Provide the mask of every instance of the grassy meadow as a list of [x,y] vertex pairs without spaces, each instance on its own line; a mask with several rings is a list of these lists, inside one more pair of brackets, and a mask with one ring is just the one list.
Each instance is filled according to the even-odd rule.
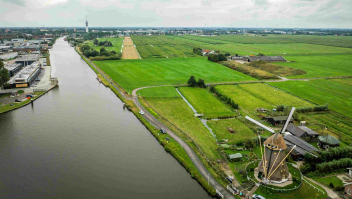
[[197,113],[202,114],[204,114],[204,118],[209,118],[228,117],[232,117],[236,114],[231,109],[220,101],[209,92],[205,89],[200,88],[184,87],[180,87],[179,90],[182,94],[192,106],[196,109]]
[[[325,104],[329,104],[329,108],[335,111],[350,117],[352,117],[352,109],[351,111],[352,103],[352,86],[342,83],[337,82],[333,80],[326,80],[321,80],[299,81],[293,81],[281,82],[269,83],[272,85],[283,90],[303,98],[308,100],[314,103],[322,105]],[[346,80],[344,81],[348,82],[351,80]]]
[[163,87],[153,87],[145,89],[140,90],[136,93],[138,93],[138,95],[145,97],[177,97],[181,98],[181,97],[177,91],[176,91],[175,87],[171,86],[165,86]]
[[195,117],[192,110],[182,98],[147,98],[148,102],[155,111],[164,117],[190,136],[201,148],[206,155],[210,158],[214,160],[220,158],[220,154],[218,154],[217,149],[216,141],[206,127],[201,123],[199,119]]
[[330,176],[332,177],[326,177],[314,179],[316,181],[323,184],[324,185],[328,187],[329,187],[330,183],[333,183],[334,186],[339,186],[343,187],[343,183],[341,179],[335,176]]
[[105,72],[129,92],[136,88],[147,86],[167,85],[186,84],[191,75],[194,75],[197,79],[200,78],[204,79],[206,83],[225,82],[229,82],[255,80],[255,79],[241,73],[228,68],[219,64],[208,61],[204,58],[175,58],[171,59],[121,60],[96,61],[95,63]]
[[[208,126],[210,127],[216,136],[217,140],[227,139],[229,140],[228,144],[235,144],[241,142],[242,142],[247,139],[255,137],[256,135],[253,131],[239,120],[237,119],[227,119],[225,120],[211,120],[207,121]],[[236,133],[231,133],[228,131],[228,127],[231,127],[235,132]]]
[[223,94],[228,96],[229,97],[237,103],[240,107],[249,111],[251,111],[258,108],[263,108],[270,109],[274,108],[274,106],[260,99],[259,99],[246,91],[242,89],[237,85],[223,85],[219,86],[216,86],[216,89]]

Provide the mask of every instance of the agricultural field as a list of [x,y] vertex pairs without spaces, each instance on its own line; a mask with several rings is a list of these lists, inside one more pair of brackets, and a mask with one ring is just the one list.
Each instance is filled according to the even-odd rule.
[[[252,138],[256,136],[254,132],[238,119],[226,119],[224,120],[208,120],[207,123],[208,125],[212,130],[216,136],[217,140],[227,139],[229,140],[228,144],[235,144],[242,143],[244,140]],[[235,132],[236,133],[231,133],[228,131],[228,127],[231,127]]]
[[[320,105],[327,104],[329,105],[329,109],[331,109],[337,112],[345,115],[352,118],[352,109],[351,111],[352,103],[352,86],[342,83],[337,82],[333,80],[311,80],[309,81],[292,81],[269,83],[269,84],[274,86],[285,91]],[[348,82],[351,80],[346,80],[344,81]]]
[[[217,151],[216,141],[206,127],[201,123],[199,119],[195,117],[191,109],[187,104],[182,98],[146,98],[151,108],[164,117],[169,121],[188,134],[202,149],[205,154],[210,158],[214,160],[219,159],[221,155]],[[169,123],[164,123],[167,125]]]
[[175,39],[171,37],[163,36],[132,36],[133,41],[136,46],[138,51],[143,59],[156,58],[164,58],[187,57],[200,57],[194,53],[193,52],[193,47],[186,43],[180,40]]
[[209,118],[228,117],[232,117],[236,114],[231,109],[220,101],[215,97],[214,97],[212,93],[208,92],[206,89],[189,87],[180,87],[179,90],[182,94],[192,106],[196,109],[197,113],[202,114],[204,114],[203,118]]
[[[113,50],[117,52],[121,52],[121,48],[123,43],[124,38],[122,37],[118,37],[120,38],[97,38],[99,42],[102,41],[109,41],[111,42],[113,46],[104,46],[108,51],[112,51]],[[98,51],[100,51],[100,48],[103,46],[94,46],[92,39],[91,41],[89,41],[88,45]]]
[[253,111],[254,109],[261,108],[271,109],[275,107],[274,106],[256,97],[242,89],[239,86],[235,85],[222,85],[220,86],[216,86],[216,89],[223,94],[228,96],[229,97],[237,103],[242,108],[249,111]]
[[228,82],[246,81],[255,80],[255,79],[241,73],[228,68],[219,64],[208,61],[204,58],[175,58],[171,59],[159,59],[125,60],[120,60],[116,61],[112,60],[104,61],[97,61],[94,63],[98,66],[124,88],[128,91],[131,91],[136,88],[147,86],[165,85],[186,84],[191,75],[194,75],[197,79],[200,78],[204,79],[205,83]]
[[254,96],[275,106],[280,105],[292,106],[299,107],[309,107],[313,105],[305,100],[298,98],[280,90],[265,84],[260,83],[258,84],[242,84],[238,85],[240,88],[246,91]]
[[181,97],[177,91],[176,91],[175,87],[171,86],[167,86],[163,87],[153,87],[145,89],[142,89],[137,92],[138,94],[139,95],[145,97],[166,97],[176,97],[181,98]]
[[122,53],[122,57],[120,58],[125,59],[138,59],[140,58],[138,53],[136,49],[133,44],[133,40],[132,42],[131,37],[125,37],[124,41],[124,45]]

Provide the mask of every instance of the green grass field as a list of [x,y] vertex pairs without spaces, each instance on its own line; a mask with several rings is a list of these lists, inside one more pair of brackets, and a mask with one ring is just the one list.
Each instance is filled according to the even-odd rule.
[[345,84],[333,81],[327,80],[311,80],[309,81],[293,81],[281,82],[269,83],[272,85],[288,92],[315,103],[320,105],[325,104],[329,104],[329,108],[335,111],[350,117],[352,117],[352,109],[351,111],[352,103],[352,86]]
[[[237,119],[228,119],[224,120],[211,120],[207,121],[207,123],[212,130],[216,136],[217,140],[227,139],[229,140],[228,144],[234,144],[242,142],[247,139],[255,137],[256,135],[254,132],[239,120]],[[228,131],[228,127],[231,127],[235,132],[236,133],[231,133]]]
[[180,87],[179,89],[182,94],[192,106],[196,109],[197,113],[202,114],[204,114],[204,117],[207,118],[230,117],[233,117],[235,114],[235,112],[231,111],[231,109],[220,101],[209,92],[205,89],[200,88],[184,87]]
[[132,91],[133,89],[146,86],[167,85],[186,84],[191,75],[194,75],[197,79],[201,78],[205,80],[205,83],[226,82],[256,80],[253,78],[218,64],[208,61],[204,58],[175,58],[171,59],[160,59],[138,60],[119,60],[99,61],[95,62],[99,67],[123,87],[128,91]]
[[343,183],[341,179],[335,176],[330,176],[332,177],[326,177],[314,179],[316,181],[323,184],[324,185],[328,187],[329,187],[330,183],[333,183],[334,186],[339,186],[343,187]]
[[220,158],[220,154],[217,152],[217,148],[216,141],[208,130],[203,125],[198,118],[194,117],[194,115],[191,109],[187,104],[182,98],[147,98],[148,103],[150,104],[153,109],[186,133],[201,147],[204,153],[210,158],[214,160]]
[[216,89],[222,93],[222,94],[226,95],[232,99],[237,103],[238,103],[240,107],[246,110],[251,111],[258,108],[265,108],[270,109],[274,108],[274,106],[256,97],[242,89],[239,86],[235,85],[222,85],[220,86],[216,86]]
[[103,47],[107,49],[108,51],[112,51],[113,50],[117,52],[121,52],[121,47],[123,43],[124,38],[122,37],[118,37],[120,38],[98,38],[99,43],[101,41],[109,41],[114,45],[112,46],[107,47],[105,46],[94,46],[93,41],[93,40],[87,42],[88,45],[98,51],[100,51],[100,48]]
[[138,95],[145,97],[177,97],[181,98],[181,97],[177,91],[176,91],[175,87],[170,86],[167,86],[163,87],[153,87],[140,90],[136,93],[138,93]]
[[246,91],[256,97],[275,106],[284,104],[283,105],[299,107],[308,107],[313,105],[313,104],[282,91],[267,85],[259,83],[260,84],[242,84],[238,85],[240,88]]

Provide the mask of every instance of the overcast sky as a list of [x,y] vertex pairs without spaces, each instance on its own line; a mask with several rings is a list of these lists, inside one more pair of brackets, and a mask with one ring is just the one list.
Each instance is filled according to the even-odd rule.
[[0,0],[0,27],[40,27],[44,26],[49,27],[55,26],[66,27],[81,27],[85,26],[85,17],[87,14],[90,27],[205,27],[254,27],[293,28],[297,27],[302,28],[352,28],[352,0]]

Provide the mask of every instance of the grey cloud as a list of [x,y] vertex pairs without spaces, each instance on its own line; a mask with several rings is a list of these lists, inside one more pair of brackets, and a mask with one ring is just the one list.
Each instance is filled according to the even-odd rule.
[[21,6],[25,6],[25,1],[23,0],[1,0],[6,3],[10,3]]

